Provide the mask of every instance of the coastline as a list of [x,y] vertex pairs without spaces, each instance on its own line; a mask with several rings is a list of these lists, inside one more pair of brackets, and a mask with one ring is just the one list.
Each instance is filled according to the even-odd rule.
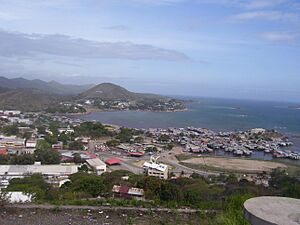
[[172,110],[161,111],[157,110],[123,110],[115,110],[113,109],[109,110],[105,110],[97,108],[88,108],[87,107],[86,112],[80,113],[66,113],[61,115],[70,116],[82,116],[89,115],[93,113],[108,112],[142,112],[147,112],[168,113],[185,112],[189,111],[189,109],[188,108]]

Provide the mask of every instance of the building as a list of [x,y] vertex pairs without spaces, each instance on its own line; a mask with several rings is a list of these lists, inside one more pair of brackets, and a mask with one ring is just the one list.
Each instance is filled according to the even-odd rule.
[[23,178],[27,176],[29,176],[33,174],[42,174],[46,181],[56,186],[60,186],[67,180],[70,175],[78,172],[78,169],[76,165],[66,165],[62,164],[54,165],[41,165],[40,163],[36,163],[33,165],[0,165],[0,186],[6,186],[8,185],[10,180],[14,178]]
[[13,110],[7,110],[3,112],[4,115],[9,116],[17,116],[21,114],[21,111]]
[[63,148],[63,143],[61,142],[57,142],[59,143],[54,144],[51,146],[53,150],[62,150]]
[[67,127],[69,128],[59,128],[58,131],[61,135],[61,133],[71,134],[75,132],[74,129]]
[[144,191],[143,189],[130,187],[124,186],[114,185],[112,191],[114,195],[114,197],[131,198],[139,199],[140,200],[144,199]]
[[94,158],[86,160],[86,162],[94,171],[97,175],[101,175],[102,173],[106,172],[106,164],[98,158]]
[[158,163],[157,162],[158,157],[156,158],[155,158],[151,156],[150,162],[145,162],[143,165],[144,173],[148,175],[148,176],[152,176],[157,177],[161,179],[168,179],[168,166],[164,164]]
[[25,147],[25,139],[21,138],[18,138],[14,136],[9,137],[5,136],[0,136],[0,146],[5,147],[23,148]]
[[120,165],[122,161],[120,159],[116,158],[112,158],[108,159],[104,162],[108,165],[111,166],[116,165]]
[[37,144],[37,141],[35,140],[27,140],[26,143],[25,147],[28,148],[36,148]]

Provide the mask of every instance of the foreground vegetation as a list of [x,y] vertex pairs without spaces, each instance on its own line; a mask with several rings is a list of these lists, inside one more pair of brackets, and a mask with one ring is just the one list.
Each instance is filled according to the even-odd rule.
[[[214,224],[237,225],[249,224],[244,220],[243,213],[243,204],[245,200],[252,197],[265,195],[288,196],[286,197],[300,198],[300,181],[294,177],[288,176],[285,171],[275,170],[271,173],[270,187],[257,186],[245,180],[238,181],[234,175],[205,179],[194,173],[191,178],[181,178],[170,180],[160,180],[154,177],[150,177],[142,175],[134,175],[127,171],[116,171],[98,176],[84,172],[80,172],[71,176],[69,181],[59,188],[55,188],[45,182],[42,176],[38,174],[22,179],[13,179],[7,189],[9,191],[22,191],[33,195],[36,203],[49,203],[59,205],[83,205],[98,206],[102,205],[119,206],[133,206],[150,208],[159,207],[177,208],[186,207],[209,210],[216,210],[216,213],[207,215],[205,214],[201,215],[204,224]],[[112,197],[112,188],[114,184],[143,188],[145,191],[145,200],[141,201],[134,199],[117,199]],[[125,176],[129,176],[128,181],[121,178]]]

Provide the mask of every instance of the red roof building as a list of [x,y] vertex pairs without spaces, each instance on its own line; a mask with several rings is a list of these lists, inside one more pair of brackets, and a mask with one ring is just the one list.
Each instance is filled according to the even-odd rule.
[[114,165],[118,165],[121,164],[122,161],[120,159],[116,158],[112,158],[108,159],[104,162],[110,166]]
[[0,155],[7,155],[7,150],[5,149],[0,149]]

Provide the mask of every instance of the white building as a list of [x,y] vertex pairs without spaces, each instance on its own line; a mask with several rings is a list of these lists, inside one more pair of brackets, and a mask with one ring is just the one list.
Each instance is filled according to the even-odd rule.
[[157,163],[157,158],[151,157],[150,162],[145,162],[143,165],[144,173],[148,175],[148,176],[152,176],[157,177],[161,179],[168,179],[168,166],[164,164],[160,163]]
[[13,110],[7,110],[3,112],[4,115],[11,116],[16,116],[21,114],[21,111]]
[[27,140],[26,142],[26,146],[24,147],[29,148],[36,148],[37,144],[37,141],[35,140]]
[[102,173],[106,172],[106,164],[98,158],[92,158],[94,159],[90,159],[86,160],[87,164],[92,168],[97,175],[101,175]]
[[59,128],[58,131],[61,135],[61,133],[71,134],[75,132],[74,129],[70,128]]
[[1,185],[7,185],[11,179],[16,178],[23,178],[27,176],[29,176],[33,174],[42,174],[46,180],[48,182],[54,185],[58,186],[72,174],[77,173],[79,168],[75,165],[66,165],[62,164],[54,165],[41,165],[40,163],[36,163],[33,165],[0,165],[0,175]]

